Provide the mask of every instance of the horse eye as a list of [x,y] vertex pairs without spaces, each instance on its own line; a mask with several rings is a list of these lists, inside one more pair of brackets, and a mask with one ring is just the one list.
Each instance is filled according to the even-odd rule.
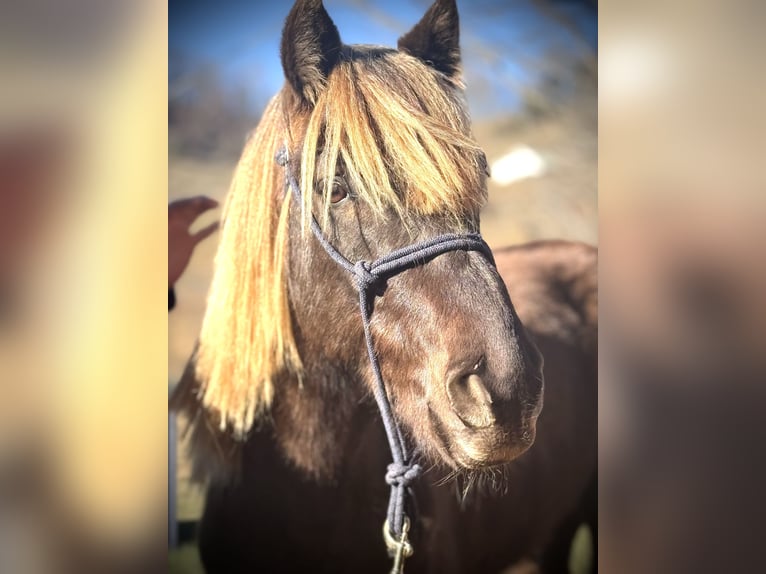
[[336,204],[344,200],[348,195],[348,190],[346,185],[344,181],[339,178],[335,178],[330,199],[332,204]]

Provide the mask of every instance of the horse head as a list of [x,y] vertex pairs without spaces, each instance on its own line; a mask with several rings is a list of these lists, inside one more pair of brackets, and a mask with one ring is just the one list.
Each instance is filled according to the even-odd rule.
[[[308,424],[292,401],[325,399],[325,418],[330,421],[371,395],[374,383],[367,354],[354,277],[336,264],[308,230],[312,215],[333,247],[351,261],[372,261],[392,251],[444,233],[479,233],[479,211],[486,199],[487,160],[472,135],[461,75],[458,16],[454,0],[437,0],[412,30],[400,38],[397,49],[342,44],[337,28],[319,0],[298,0],[286,20],[280,49],[286,84],[271,102],[243,154],[227,204],[216,270],[198,351],[197,370],[203,403],[218,414],[220,424],[243,436],[265,412],[280,426]],[[370,327],[394,416],[423,455],[456,469],[477,469],[509,462],[531,446],[542,403],[542,359],[516,314],[503,281],[489,258],[476,251],[453,251],[391,277],[377,287]],[[301,187],[300,201],[291,195],[284,171],[272,158],[280,149],[291,158],[287,168]]]

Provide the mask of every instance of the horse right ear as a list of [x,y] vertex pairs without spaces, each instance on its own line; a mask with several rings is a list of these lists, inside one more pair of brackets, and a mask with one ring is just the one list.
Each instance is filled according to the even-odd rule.
[[342,43],[337,28],[324,7],[321,0],[297,0],[286,19],[282,35],[280,53],[285,76],[289,84],[302,102],[314,105],[325,86],[330,72],[338,60],[342,47]]
[[421,20],[407,33],[398,40],[398,49],[421,60],[443,74],[448,78],[459,81],[461,73],[461,59],[459,41],[459,19],[456,0],[435,0]]

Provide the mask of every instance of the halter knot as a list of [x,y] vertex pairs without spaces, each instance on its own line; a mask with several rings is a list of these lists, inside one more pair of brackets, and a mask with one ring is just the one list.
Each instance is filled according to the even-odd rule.
[[422,469],[419,464],[404,464],[392,463],[388,465],[385,477],[386,483],[392,486],[400,486],[407,487],[421,475]]
[[378,283],[380,277],[371,272],[371,264],[365,261],[358,261],[354,266],[354,271],[358,288],[360,292],[367,292]]

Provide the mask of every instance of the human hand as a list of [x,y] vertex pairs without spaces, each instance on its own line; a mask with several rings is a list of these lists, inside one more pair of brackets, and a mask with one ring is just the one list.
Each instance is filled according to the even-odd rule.
[[218,206],[218,202],[210,198],[202,196],[192,197],[174,201],[168,205],[168,253],[169,287],[173,286],[187,267],[194,249],[198,244],[218,229],[218,221],[193,234],[189,233],[189,228],[200,215]]

